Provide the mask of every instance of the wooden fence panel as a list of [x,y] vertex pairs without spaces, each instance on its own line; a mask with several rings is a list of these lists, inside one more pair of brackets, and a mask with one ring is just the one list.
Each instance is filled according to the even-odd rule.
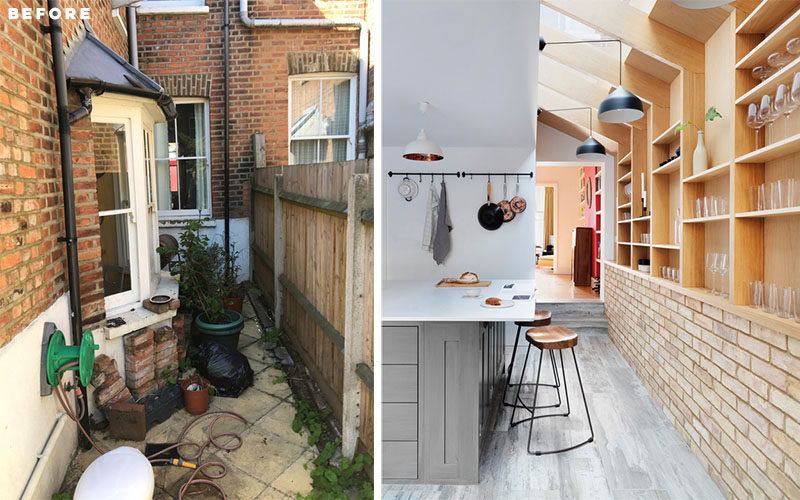
[[[270,259],[276,255],[274,190],[276,175],[281,175],[282,188],[278,194],[281,204],[280,230],[283,242],[283,261],[275,264],[274,268],[282,269],[280,293],[282,297],[280,327],[299,353],[338,418],[342,420],[345,364],[344,350],[346,330],[346,285],[348,249],[348,218],[344,210],[348,205],[348,188],[354,173],[372,174],[372,161],[358,160],[351,162],[260,168],[255,171],[253,178],[253,278],[271,302],[278,304]],[[373,451],[374,414],[373,410],[372,373],[374,360],[373,303],[373,267],[372,178],[369,174],[369,198],[363,221],[367,242],[365,255],[355,264],[364,268],[363,319],[364,325],[356,330],[363,353],[356,374],[362,381],[355,386],[361,389],[356,435],[369,452]]]

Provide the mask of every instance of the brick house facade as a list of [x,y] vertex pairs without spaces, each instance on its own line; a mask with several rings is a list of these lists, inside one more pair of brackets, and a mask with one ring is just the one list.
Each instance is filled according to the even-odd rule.
[[[230,44],[230,197],[232,217],[247,217],[249,209],[248,181],[253,163],[251,134],[258,131],[265,135],[267,165],[287,164],[289,158],[288,129],[290,68],[293,73],[312,73],[323,72],[356,73],[359,43],[359,30],[350,28],[304,28],[250,29],[238,21],[238,3],[231,4]],[[221,217],[223,212],[223,40],[222,35],[223,1],[208,0],[209,14],[152,14],[138,16],[138,45],[141,70],[161,84],[174,98],[208,98],[210,109],[212,192],[211,202],[213,217]],[[364,0],[319,2],[269,1],[250,2],[250,18],[360,18],[373,23],[371,3]],[[374,56],[369,55],[368,103],[372,101]],[[321,58],[330,64],[318,64]],[[194,34],[187,40],[185,33]]]
[[[49,34],[41,32],[38,20],[9,20],[6,15],[9,8],[37,7],[13,1],[0,0],[0,375],[9,378],[33,368],[31,360],[39,360],[43,321],[53,321],[70,339],[67,300],[66,250],[59,239],[65,231],[55,92]],[[151,186],[140,165],[157,165],[157,135],[165,117],[151,100],[108,93],[95,97],[92,115],[72,125],[71,134],[83,329],[92,329],[101,352],[114,360],[120,376],[133,379],[126,363],[135,353],[127,352],[123,340],[162,331],[164,353],[181,357],[184,318],[172,312],[142,316],[138,309],[127,325],[114,332],[104,327],[109,305],[108,283],[130,292],[130,304],[138,304],[159,286],[155,249],[160,228],[151,202],[143,199]],[[254,31],[240,24],[235,4],[231,5],[230,39],[230,184],[231,216],[246,226],[250,207],[248,182],[253,163],[251,134],[264,133],[267,164],[288,163],[288,74],[323,72],[357,76],[359,31],[351,28],[299,28]],[[137,27],[140,70],[160,84],[180,105],[182,97],[207,99],[208,160],[210,164],[210,216],[218,220],[223,214],[222,2],[206,3],[208,14],[161,14],[155,9],[141,13]],[[58,403],[23,384],[6,392],[8,404],[38,418],[18,419],[0,414],[0,437],[7,446],[0,453],[1,462],[12,464],[7,472],[8,486],[14,495],[21,493],[46,441],[62,437],[48,435],[58,418]],[[60,8],[90,7],[91,18],[86,24],[72,20],[63,21],[66,67],[89,32],[126,61],[128,56],[125,8],[112,12],[110,0],[65,1]],[[365,18],[372,23],[371,1],[345,2],[256,2],[250,9],[250,17]],[[120,158],[113,154],[115,146],[107,123],[124,123],[125,150],[136,185],[129,203],[109,208],[98,193],[108,188],[108,172],[119,175]],[[38,491],[48,492],[59,486],[77,437],[74,426],[66,425],[63,432],[70,443],[52,457]],[[114,263],[114,239],[130,245],[134,270],[108,271]],[[140,220],[132,244],[120,236],[120,228],[126,216]],[[127,381],[134,395],[153,385],[146,380],[134,387]],[[80,106],[77,93],[69,91],[69,110]],[[373,64],[370,59],[368,102],[372,101]],[[165,355],[155,356],[152,371],[161,367]],[[170,344],[173,334],[163,327],[176,327],[177,346]],[[110,208],[123,209],[121,216],[102,213]],[[235,241],[241,249],[247,241]],[[107,221],[118,219],[116,228]]]

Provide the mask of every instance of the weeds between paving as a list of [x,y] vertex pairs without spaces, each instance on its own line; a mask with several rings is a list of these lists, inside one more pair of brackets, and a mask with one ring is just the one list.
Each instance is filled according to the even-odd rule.
[[310,432],[307,438],[309,445],[316,447],[319,456],[303,466],[307,469],[311,467],[312,491],[306,496],[299,494],[297,498],[307,500],[340,499],[355,498],[359,500],[373,500],[373,485],[370,479],[373,460],[368,454],[359,453],[352,460],[341,455],[341,434],[336,421],[305,366],[289,344],[282,337],[282,332],[266,326],[274,325],[266,308],[259,298],[260,294],[251,289],[248,294],[257,318],[263,329],[262,338],[265,344],[265,349],[272,350],[280,361],[273,367],[283,373],[272,381],[276,384],[287,382],[293,393],[296,414],[292,424],[293,431],[299,434],[304,427]]

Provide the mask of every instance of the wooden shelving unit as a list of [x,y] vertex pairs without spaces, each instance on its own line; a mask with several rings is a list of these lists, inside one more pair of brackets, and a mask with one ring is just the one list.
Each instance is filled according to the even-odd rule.
[[[713,304],[722,304],[744,317],[783,331],[793,328],[795,332],[800,325],[748,306],[748,282],[758,280],[783,286],[800,287],[800,268],[797,256],[800,251],[800,207],[753,211],[750,198],[750,187],[788,178],[800,179],[800,109],[792,114],[786,134],[784,118],[780,117],[773,126],[771,135],[762,129],[757,145],[754,131],[746,125],[747,106],[768,93],[773,95],[779,84],[790,84],[795,72],[800,71],[800,59],[796,59],[765,81],[757,81],[750,72],[755,65],[766,65],[769,53],[785,49],[786,40],[800,35],[800,0],[765,0],[747,17],[734,8],[706,46],[705,74],[694,74],[683,68],[670,84],[669,107],[649,106],[646,111],[647,130],[631,129],[631,152],[617,165],[617,264],[637,271],[639,259],[650,259],[650,277],[657,277],[660,267],[666,265],[680,268],[680,283],[658,279],[666,286]],[[727,253],[731,258],[725,297],[709,293],[710,273],[705,268],[705,255],[709,252]],[[697,132],[690,127],[675,134],[676,127],[687,120],[703,125],[705,144],[712,167],[700,172],[693,172],[692,154],[697,144]],[[713,217],[695,217],[695,201],[707,195],[728,199],[730,213]],[[713,104],[724,118],[704,123],[705,111]],[[628,182],[632,182],[632,195],[629,200],[622,195],[622,187]],[[651,244],[641,244],[641,236],[649,232]],[[625,211],[630,211],[633,220],[618,220]],[[642,192],[647,191],[647,211],[643,211]],[[661,164],[675,155],[679,146],[681,152],[677,159]]]

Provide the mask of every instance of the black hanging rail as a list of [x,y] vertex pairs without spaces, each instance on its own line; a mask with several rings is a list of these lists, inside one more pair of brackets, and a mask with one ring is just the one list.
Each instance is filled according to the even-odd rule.
[[465,172],[461,171],[461,177],[471,176],[504,177],[516,177],[517,179],[522,176],[532,178],[534,173],[532,172]]
[[391,177],[396,175],[399,176],[429,176],[433,177],[442,176],[453,176],[460,177],[464,174],[461,172],[429,172],[431,171],[423,172],[395,172],[389,171],[387,176]]

